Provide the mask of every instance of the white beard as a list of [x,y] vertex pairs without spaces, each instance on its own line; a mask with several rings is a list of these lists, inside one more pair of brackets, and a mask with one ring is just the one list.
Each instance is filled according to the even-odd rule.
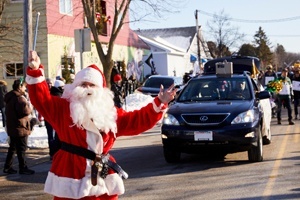
[[74,88],[72,85],[66,85],[62,98],[68,99],[70,103],[70,112],[73,122],[77,127],[86,129],[93,132],[99,133],[100,130],[106,133],[110,132],[117,133],[116,126],[116,122],[117,116],[116,109],[114,105],[113,97],[113,93],[107,88],[101,88],[97,87],[93,88],[85,88],[78,86]]

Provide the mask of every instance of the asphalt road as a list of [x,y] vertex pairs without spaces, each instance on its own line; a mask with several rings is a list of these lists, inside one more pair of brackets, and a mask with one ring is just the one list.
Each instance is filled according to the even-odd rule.
[[[281,125],[277,125],[275,119],[272,119],[272,144],[264,146],[264,162],[252,163],[248,162],[247,156],[246,152],[232,154],[228,154],[224,160],[217,160],[193,155],[183,154],[181,163],[175,164],[170,164],[166,163],[163,157],[162,147],[158,126],[145,133],[138,136],[130,137],[122,137],[118,139],[111,153],[122,167],[129,175],[129,179],[125,180],[125,194],[119,197],[120,200],[166,200],[173,199],[177,200],[210,199],[251,200],[260,199],[300,199],[300,120],[297,120],[294,126],[289,126],[287,120],[283,120]],[[0,199],[6,200],[25,199],[36,199],[47,200],[53,198],[43,192],[43,186],[49,169],[51,165],[48,154],[48,149],[30,149],[28,152],[28,165],[36,171],[36,175],[4,175],[2,171],[7,149],[3,148],[0,151]],[[284,115],[282,119],[287,119]]]

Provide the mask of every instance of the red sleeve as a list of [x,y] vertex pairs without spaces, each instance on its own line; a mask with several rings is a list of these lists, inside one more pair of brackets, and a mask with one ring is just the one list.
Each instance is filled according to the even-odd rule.
[[136,135],[146,131],[151,128],[161,119],[165,109],[167,108],[167,105],[161,103],[159,99],[156,97],[153,102],[141,108],[141,109],[128,112],[122,109],[117,110],[118,114],[117,125],[117,137],[119,136],[123,136]]

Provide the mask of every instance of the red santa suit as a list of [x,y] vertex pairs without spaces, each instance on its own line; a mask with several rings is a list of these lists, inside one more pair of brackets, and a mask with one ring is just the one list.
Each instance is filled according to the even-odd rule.
[[[31,102],[41,115],[52,125],[62,142],[78,146],[92,151],[100,155],[108,153],[118,136],[137,135],[153,127],[161,118],[164,110],[167,106],[161,103],[159,98],[155,98],[152,102],[138,110],[127,112],[122,109],[114,107],[113,103],[108,105],[114,114],[105,117],[112,118],[113,123],[96,125],[88,122],[80,127],[74,125],[74,121],[71,116],[72,108],[70,108],[70,99],[66,98],[61,98],[50,95],[44,74],[43,66],[41,65],[35,70],[27,66],[27,72],[26,81],[28,85],[28,90]],[[74,154],[60,149],[54,156],[51,167],[46,180],[44,191],[53,195],[56,199],[63,198],[78,199],[82,198],[87,199],[116,199],[125,192],[123,181],[120,175],[111,170],[105,179],[97,175],[97,185],[93,186],[91,182],[91,169],[92,161],[79,155]],[[70,85],[64,87],[75,87],[86,81],[94,84],[105,89],[105,80],[102,72],[94,64],[76,73],[74,82]],[[104,114],[99,111],[99,115]],[[114,160],[111,155],[110,159]]]

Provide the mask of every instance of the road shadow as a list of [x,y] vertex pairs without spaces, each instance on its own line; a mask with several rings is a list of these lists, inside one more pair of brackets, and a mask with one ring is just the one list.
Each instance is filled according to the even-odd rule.
[[201,171],[207,170],[213,168],[219,168],[235,166],[240,165],[254,165],[258,163],[252,163],[247,160],[236,160],[236,161],[223,159],[207,156],[184,154],[181,155],[181,161],[178,163],[167,163],[164,158],[162,145],[153,145],[149,146],[126,148],[111,151],[111,154],[116,158],[119,165],[128,173],[131,178],[138,178],[158,176],[172,174],[179,174],[188,172]]

